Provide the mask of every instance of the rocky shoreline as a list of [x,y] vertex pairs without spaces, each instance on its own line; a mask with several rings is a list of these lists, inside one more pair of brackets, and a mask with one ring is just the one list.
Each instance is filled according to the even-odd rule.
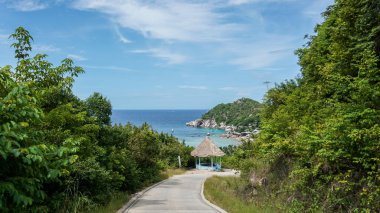
[[244,132],[239,132],[237,131],[238,127],[236,126],[230,125],[226,125],[226,124],[222,122],[218,124],[214,119],[197,119],[193,121],[191,121],[186,123],[186,126],[189,126],[199,128],[224,129],[226,133],[223,134],[219,137],[226,138],[230,138],[240,140],[247,140],[251,139],[253,134],[256,134],[260,131],[256,129],[251,132],[248,131]]

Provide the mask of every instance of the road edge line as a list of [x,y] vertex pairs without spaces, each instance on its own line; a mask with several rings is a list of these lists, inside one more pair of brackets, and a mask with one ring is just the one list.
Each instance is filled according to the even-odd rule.
[[206,204],[210,206],[216,210],[221,213],[228,213],[228,212],[216,205],[207,200],[204,195],[204,184],[207,179],[211,177],[207,177],[203,180],[201,190],[201,197]]
[[130,208],[134,206],[134,204],[136,204],[139,198],[146,193],[146,192],[160,184],[161,184],[169,180],[169,178],[164,180],[163,180],[148,187],[143,190],[132,195],[132,198],[116,212],[119,213],[127,213]]

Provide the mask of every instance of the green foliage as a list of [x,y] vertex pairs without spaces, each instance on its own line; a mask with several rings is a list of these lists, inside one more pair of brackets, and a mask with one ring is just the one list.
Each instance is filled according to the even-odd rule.
[[251,198],[251,187],[247,186],[247,182],[243,179],[236,177],[228,177],[214,176],[205,180],[204,188],[204,192],[206,199],[215,204],[221,207],[227,211],[233,213],[262,213],[281,212],[273,206],[273,202],[269,205],[263,203],[257,200]]
[[85,100],[85,103],[88,111],[88,115],[96,117],[100,124],[109,125],[111,124],[111,121],[110,117],[112,113],[112,107],[110,101],[108,100],[100,94],[99,93],[95,93],[89,97]]
[[261,108],[261,104],[254,100],[247,98],[242,98],[232,103],[224,104],[220,104],[216,106],[202,116],[202,119],[214,119],[218,123],[224,123],[230,125],[238,126],[242,129],[239,130],[249,130],[257,128],[259,125],[260,120],[259,117],[259,113]]
[[46,211],[45,207],[38,204],[46,198],[46,193],[43,189],[44,182],[53,181],[67,173],[67,164],[75,162],[77,158],[75,154],[78,145],[78,141],[69,137],[64,139],[64,144],[59,145],[46,143],[40,138],[44,131],[40,128],[44,119],[44,113],[40,106],[40,102],[36,91],[40,88],[32,83],[22,75],[23,71],[19,66],[28,66],[35,60],[30,60],[27,52],[31,50],[30,43],[31,38],[26,30],[18,28],[12,36],[18,41],[13,45],[16,49],[16,57],[19,61],[19,65],[13,73],[9,65],[0,69],[1,83],[2,89],[0,99],[0,152],[1,156],[0,165],[0,189],[1,193],[0,198],[0,210],[3,212],[17,212],[25,210],[26,208],[32,211]]
[[46,60],[47,56],[38,54],[30,58],[29,53],[32,49],[31,44],[32,39],[28,31],[20,27],[12,36],[17,41],[12,45],[15,49],[15,56],[18,64],[13,70],[11,66],[0,67],[0,212],[76,212],[91,211],[100,206],[105,205],[117,194],[126,194],[133,193],[145,186],[154,182],[160,180],[160,172],[167,168],[176,167],[178,154],[183,157],[184,165],[188,164],[191,148],[186,146],[170,135],[154,132],[148,124],[138,127],[129,124],[124,126],[118,125],[110,126],[111,105],[109,101],[99,93],[95,93],[84,101],[79,100],[72,92],[72,86],[77,75],[83,72],[82,68],[74,66],[73,61],[69,59],[64,59],[61,64],[55,67]]
[[255,142],[251,140],[243,140],[240,145],[236,146],[229,145],[228,147],[221,147],[221,148],[226,154],[227,155],[223,157],[223,167],[227,168],[236,169],[243,171],[243,175],[246,175],[251,173],[255,168],[256,167],[252,164],[256,162],[253,159],[254,154],[256,149]]
[[[261,117],[261,131],[253,147],[252,155],[247,155],[247,167],[242,166],[248,177],[260,174],[269,180],[269,186],[263,186],[266,196],[280,195],[289,211],[300,212],[313,212],[317,211],[332,212],[376,212],[380,207],[380,73],[380,1],[362,0],[339,0],[324,13],[325,21],[316,27],[316,36],[309,36],[309,41],[305,47],[297,51],[302,74],[298,79],[282,83],[267,92]],[[263,168],[260,164],[268,166]]]
[[11,46],[15,48],[15,58],[20,59],[22,60],[30,56],[28,52],[32,50],[31,43],[32,40],[33,42],[33,38],[32,38],[27,30],[21,27],[18,27],[15,31],[15,33],[11,35],[17,42],[13,43]]

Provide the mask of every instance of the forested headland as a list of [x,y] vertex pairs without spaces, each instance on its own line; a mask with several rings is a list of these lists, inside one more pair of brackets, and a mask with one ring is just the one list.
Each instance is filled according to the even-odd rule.
[[241,98],[231,103],[222,103],[217,105],[208,111],[199,119],[186,123],[186,125],[190,126],[206,128],[215,128],[224,129],[228,132],[235,132],[253,131],[259,127],[260,120],[259,115],[261,108],[261,104],[254,100],[247,98]]
[[[378,212],[380,208],[380,7],[380,0],[337,0],[323,14],[324,22],[315,27],[315,35],[308,36],[305,46],[296,51],[301,69],[301,75],[295,79],[286,81],[269,90],[266,95],[260,117],[260,134],[252,141],[246,142],[240,147],[230,150],[235,161],[235,166],[243,171],[240,183],[224,184],[213,184],[221,187],[218,192],[234,191],[228,196],[237,196],[248,205],[255,205],[259,207],[272,207],[280,211],[295,212]],[[229,206],[224,206],[222,201],[219,205],[229,210]]]
[[219,104],[210,110],[202,116],[202,119],[214,119],[218,123],[225,123],[225,125],[231,125],[239,127],[243,130],[252,129],[250,130],[257,128],[259,125],[259,113],[261,108],[261,104],[254,100],[247,98],[242,98],[237,100],[232,103],[223,104]]
[[81,100],[73,94],[72,87],[76,77],[85,71],[80,67],[75,66],[71,59],[64,59],[57,67],[47,60],[47,55],[41,54],[30,56],[33,40],[28,31],[20,26],[10,37],[15,42],[11,45],[15,49],[16,67],[7,65],[0,68],[0,212],[84,212],[93,210],[108,203],[114,194],[122,192],[133,193],[145,186],[160,180],[160,171],[177,166],[177,155],[182,157],[182,165],[187,166],[190,159],[191,147],[186,146],[171,135],[155,132],[147,123],[139,127],[130,124],[124,125],[111,125],[110,117],[112,110],[110,100],[96,92],[85,100]]

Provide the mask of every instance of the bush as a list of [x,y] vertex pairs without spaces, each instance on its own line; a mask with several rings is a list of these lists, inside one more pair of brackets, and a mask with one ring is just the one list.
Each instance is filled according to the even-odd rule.
[[15,56],[18,61],[14,71],[9,65],[0,69],[0,212],[76,212],[91,211],[100,206],[106,206],[115,194],[127,194],[135,192],[144,186],[160,180],[160,174],[163,169],[177,167],[177,156],[181,155],[184,165],[188,165],[191,148],[181,143],[175,138],[166,134],[154,132],[147,123],[139,127],[128,124],[124,126],[110,124],[111,104],[107,99],[97,92],[84,101],[76,97],[71,90],[74,79],[77,75],[83,72],[82,68],[74,66],[70,59],[64,59],[61,65],[55,67],[46,60],[46,55],[37,55],[29,58],[32,38],[27,31],[21,27],[11,36],[17,41],[12,45],[15,49]]

